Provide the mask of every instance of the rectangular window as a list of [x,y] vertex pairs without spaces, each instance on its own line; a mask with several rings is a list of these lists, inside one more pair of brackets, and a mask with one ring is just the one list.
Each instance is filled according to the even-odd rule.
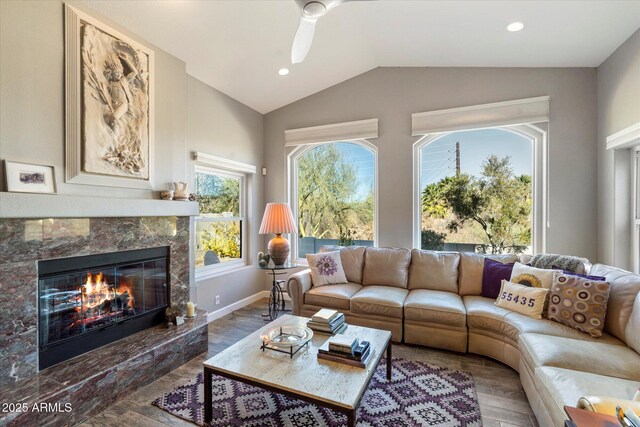
[[244,197],[245,189],[245,175],[211,168],[198,165],[195,170],[195,189],[198,199],[200,210],[200,216],[196,218],[195,231],[196,248],[195,263],[197,269],[205,268],[210,269],[244,263],[243,258]]
[[636,224],[640,224],[640,146],[635,148],[635,159],[634,163],[635,163],[634,167],[635,175],[635,220]]
[[634,232],[632,247],[632,268],[634,272],[640,274],[640,146],[636,146],[632,151],[632,172],[633,196],[635,200],[631,201],[633,202],[632,225]]

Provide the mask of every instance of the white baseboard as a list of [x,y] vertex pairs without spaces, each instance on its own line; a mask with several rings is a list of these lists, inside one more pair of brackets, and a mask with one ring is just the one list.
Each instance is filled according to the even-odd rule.
[[[248,297],[231,304],[225,307],[207,314],[207,324],[215,320],[253,303],[262,299],[269,298],[270,291],[264,290],[259,292]],[[285,301],[291,301],[289,295],[286,293],[284,293],[284,297]]]

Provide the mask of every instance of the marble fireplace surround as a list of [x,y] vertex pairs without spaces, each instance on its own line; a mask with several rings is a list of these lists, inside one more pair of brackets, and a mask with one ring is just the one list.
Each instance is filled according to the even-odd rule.
[[[90,216],[78,218],[58,217],[37,217],[35,212],[47,212],[55,216],[60,215],[60,209],[36,210],[30,200],[43,201],[43,196],[0,194],[0,337],[0,388],[3,402],[25,402],[29,404],[44,402],[70,402],[75,406],[70,414],[51,414],[64,423],[89,415],[106,402],[94,395],[103,395],[113,402],[133,390],[174,369],[207,349],[206,313],[198,312],[197,318],[180,327],[171,329],[162,324],[39,372],[37,368],[38,339],[37,328],[37,261],[47,259],[165,246],[170,248],[169,258],[171,302],[183,308],[189,300],[190,258],[190,215],[197,215],[197,204],[184,202],[142,201],[133,216],[115,216],[124,209],[114,209],[113,204],[125,203],[136,204],[137,200],[116,200],[102,199],[101,203],[112,206],[104,210],[111,216]],[[46,196],[44,206],[51,200],[69,210],[69,203],[89,201],[88,197]],[[0,414],[0,423],[20,424],[38,414]],[[123,348],[100,363],[92,363],[98,351],[113,346]],[[78,208],[79,213],[94,213],[90,209]],[[97,388],[102,390],[93,394],[86,392]],[[12,214],[22,217],[6,217]]]

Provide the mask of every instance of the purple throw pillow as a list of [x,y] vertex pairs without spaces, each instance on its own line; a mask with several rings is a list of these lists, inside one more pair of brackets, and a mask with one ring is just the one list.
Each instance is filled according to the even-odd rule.
[[496,299],[500,292],[502,280],[510,281],[511,274],[515,263],[503,263],[485,257],[484,262],[482,281],[482,291],[481,296],[489,298]]
[[[596,281],[604,281],[608,280],[605,277],[601,276],[597,276],[585,275],[568,271],[564,271],[563,269],[563,274],[566,275],[575,276],[586,279]],[[561,268],[556,266],[552,266],[552,269],[557,270],[562,270]]]

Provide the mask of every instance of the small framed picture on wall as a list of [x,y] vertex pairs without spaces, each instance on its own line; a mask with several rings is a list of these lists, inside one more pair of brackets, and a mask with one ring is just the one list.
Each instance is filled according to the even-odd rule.
[[45,193],[55,194],[56,190],[54,170],[54,166],[38,165],[9,161],[5,160],[4,164],[5,168],[5,178],[7,191],[12,192]]

